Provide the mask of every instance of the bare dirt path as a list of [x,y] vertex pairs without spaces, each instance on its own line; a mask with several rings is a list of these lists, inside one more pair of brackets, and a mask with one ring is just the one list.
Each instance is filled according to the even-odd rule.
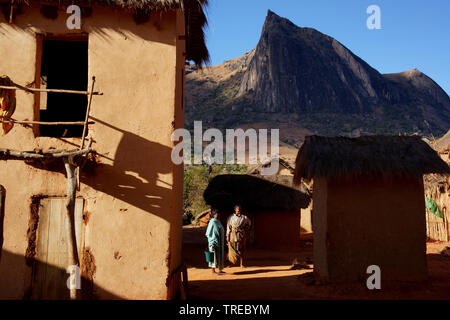
[[[296,269],[292,269],[293,263],[299,268],[304,261],[313,257],[312,250],[312,243],[308,241],[303,241],[299,247],[294,249],[274,250],[251,249],[248,253],[246,268],[234,267],[225,267],[225,275],[213,275],[207,267],[204,256],[206,241],[204,236],[205,228],[187,226],[183,231],[183,258],[188,267],[189,289],[189,299],[196,300],[224,300],[228,299],[237,300],[265,299],[270,300],[323,299],[450,299],[450,257],[445,257],[438,253],[450,243],[427,243],[427,250],[429,278],[428,283],[396,283],[382,284],[382,290],[369,290],[362,284],[319,285],[313,284],[312,269]],[[313,267],[312,263],[303,267]]]

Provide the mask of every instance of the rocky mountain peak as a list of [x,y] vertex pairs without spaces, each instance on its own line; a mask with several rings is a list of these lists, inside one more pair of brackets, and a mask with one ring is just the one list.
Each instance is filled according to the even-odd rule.
[[[450,126],[450,97],[432,79],[417,69],[393,74],[381,74],[337,40],[312,28],[301,27],[269,10],[257,45],[253,50],[238,58],[227,61],[220,65],[212,67],[209,74],[190,78],[196,83],[207,88],[206,98],[188,98],[191,104],[201,100],[193,113],[200,114],[201,105],[210,105],[214,114],[210,116],[211,122],[220,122],[227,126],[238,123],[243,111],[248,119],[250,111],[253,118],[267,119],[269,113],[288,117],[321,133],[322,127],[327,126],[326,132],[353,131],[357,129],[361,132],[399,132],[397,128],[407,129],[414,132],[429,131],[428,125],[424,125],[425,120],[435,129],[441,132],[446,132]],[[191,90],[199,97],[203,97],[192,83]]]

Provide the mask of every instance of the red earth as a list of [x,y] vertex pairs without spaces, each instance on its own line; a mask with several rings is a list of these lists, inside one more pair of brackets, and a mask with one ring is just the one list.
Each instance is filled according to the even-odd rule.
[[246,268],[225,265],[225,275],[214,275],[208,267],[205,261],[204,251],[206,247],[205,227],[185,226],[183,230],[183,258],[188,270],[188,299],[195,300],[288,300],[317,299],[450,299],[450,257],[441,255],[440,251],[450,244],[442,242],[427,242],[427,256],[429,275],[429,280],[424,283],[411,283],[399,282],[381,283],[381,290],[369,290],[364,283],[316,285],[312,276],[313,264],[306,264],[313,258],[312,241],[304,240],[298,248],[279,250],[267,250],[251,248],[247,251]]

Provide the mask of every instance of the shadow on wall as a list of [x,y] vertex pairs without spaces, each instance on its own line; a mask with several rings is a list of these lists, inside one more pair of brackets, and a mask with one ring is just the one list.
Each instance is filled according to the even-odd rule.
[[[110,158],[106,155],[97,154],[97,159],[89,158],[82,166],[80,172],[80,182],[85,184],[98,191],[102,192],[168,221],[167,210],[163,211],[162,206],[167,206],[172,192],[173,186],[159,179],[159,174],[171,174],[174,166],[171,159],[171,148],[158,143],[147,140],[135,134],[113,126],[91,116],[92,120],[122,133],[122,137],[117,147],[114,159]],[[57,172],[65,176],[66,172],[62,161],[58,160],[41,164],[40,162],[26,163],[34,167],[49,171]],[[113,162],[113,164],[102,163],[102,158]],[[92,149],[95,151],[95,140]]]
[[[0,263],[9,266],[6,268],[2,268],[2,275],[0,278],[0,299],[41,299],[40,297],[44,295],[50,299],[69,299],[69,291],[66,286],[66,282],[69,276],[64,269],[59,268],[37,261],[32,262],[30,266],[26,266],[26,260],[25,256],[14,254],[6,250],[2,250]],[[92,300],[98,299],[99,296],[102,299],[121,299],[121,298],[93,283],[89,277],[82,275],[81,280],[81,288],[79,294],[81,299]],[[38,268],[45,269],[46,273],[40,275],[45,275],[46,279],[36,279],[32,272]],[[25,264],[27,276],[23,283],[17,283],[18,277],[16,273],[20,273]],[[15,297],[10,293],[13,292],[22,292],[22,296],[19,295]],[[16,287],[23,284],[23,291]],[[48,278],[57,280],[52,282]],[[42,285],[45,281],[46,285]]]
[[112,165],[104,163],[98,163],[88,162],[81,170],[80,181],[95,189],[159,217],[167,220],[167,210],[162,210],[163,206],[168,204],[172,190],[172,185],[165,182],[159,179],[159,175],[172,173],[171,148],[154,142],[149,141],[137,135],[110,125],[99,119],[90,117],[95,121],[122,133],[122,137],[115,154]]

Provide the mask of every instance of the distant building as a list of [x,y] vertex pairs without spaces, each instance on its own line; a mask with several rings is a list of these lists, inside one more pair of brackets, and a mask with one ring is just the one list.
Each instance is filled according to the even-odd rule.
[[252,220],[252,229],[250,237],[250,243],[261,248],[296,247],[300,245],[300,209],[308,207],[310,200],[309,196],[299,190],[255,176],[249,175],[228,175],[218,175],[212,179],[204,193],[205,202],[212,207],[219,210],[221,223],[226,226],[227,219],[233,212],[233,207],[237,204],[241,205],[243,212]]
[[[300,188],[296,187],[293,182],[294,168],[294,164],[291,165],[289,162],[281,158],[277,159],[279,160],[273,159],[265,163],[262,163],[257,165],[251,166],[247,172],[247,174],[259,177],[259,178],[274,182],[278,184],[284,185],[291,188],[298,189],[302,192],[311,195],[311,190],[305,183],[301,183]],[[308,208],[302,208],[299,213],[300,215],[300,233],[302,239],[311,239],[312,235],[312,221],[311,210],[313,205],[313,201],[310,201]],[[275,160],[279,162],[278,170],[277,174],[271,175],[262,175],[262,168],[266,168],[270,166],[275,164]]]

